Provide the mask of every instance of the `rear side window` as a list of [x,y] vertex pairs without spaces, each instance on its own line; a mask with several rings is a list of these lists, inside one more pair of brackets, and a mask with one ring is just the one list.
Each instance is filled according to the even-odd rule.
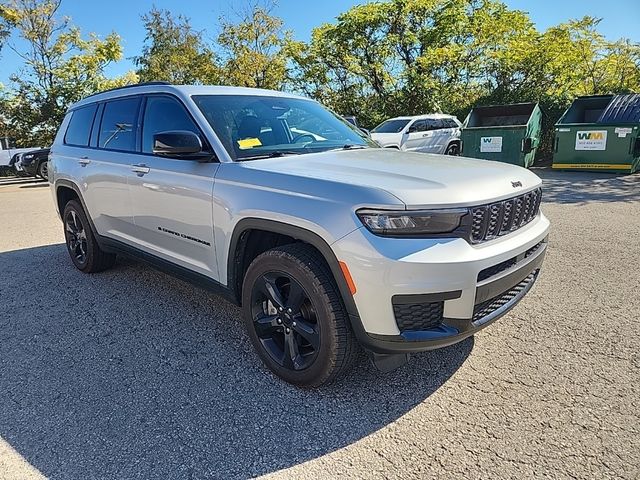
[[124,151],[136,151],[136,122],[140,99],[138,97],[107,102],[105,105],[100,128],[99,141],[99,147],[101,148]]
[[202,138],[200,131],[182,104],[177,100],[173,98],[165,96],[151,96],[147,98],[143,122],[142,145],[144,153],[153,153],[153,135],[160,132],[182,130],[190,131],[196,134]]
[[447,129],[448,128],[458,128],[458,125],[455,120],[451,119],[446,119],[444,121]]
[[72,116],[65,134],[64,143],[69,145],[82,146],[88,146],[90,134],[96,110],[98,105],[94,104],[77,109],[72,112]]

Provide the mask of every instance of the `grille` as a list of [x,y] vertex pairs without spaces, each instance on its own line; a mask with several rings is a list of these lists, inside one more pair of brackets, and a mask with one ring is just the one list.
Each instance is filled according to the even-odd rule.
[[517,256],[496,265],[489,267],[481,271],[478,275],[478,281],[483,281],[508,269],[515,265],[517,262]]
[[439,326],[443,318],[444,302],[440,302],[409,304],[393,304],[393,308],[396,321],[398,328],[401,332],[410,331],[421,331],[431,329]]
[[534,272],[527,276],[524,280],[507,291],[493,298],[479,304],[475,305],[472,321],[477,322],[493,312],[511,301],[519,294],[535,279],[537,272]]
[[490,240],[517,230],[531,221],[538,214],[542,196],[542,190],[539,188],[535,190],[514,198],[499,202],[471,208],[472,218],[471,239],[472,243],[479,243]]
[[530,248],[522,255],[518,256],[512,258],[495,265],[482,270],[478,275],[478,280],[479,282],[483,281],[508,269],[515,265],[520,261],[525,259],[529,257],[539,250],[543,246],[544,241],[542,241]]

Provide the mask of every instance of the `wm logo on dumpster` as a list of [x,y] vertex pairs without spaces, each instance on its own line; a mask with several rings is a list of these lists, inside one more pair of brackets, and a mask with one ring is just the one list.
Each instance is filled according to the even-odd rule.
[[578,139],[583,140],[604,140],[606,137],[606,132],[578,132]]
[[602,151],[606,150],[607,136],[607,130],[602,130],[600,131],[577,131],[576,136],[575,150],[588,151]]

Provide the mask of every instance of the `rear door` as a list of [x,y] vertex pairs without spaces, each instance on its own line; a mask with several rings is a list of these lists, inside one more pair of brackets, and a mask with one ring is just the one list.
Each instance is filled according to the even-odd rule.
[[217,280],[218,276],[214,248],[213,223],[213,183],[219,163],[201,163],[196,160],[163,157],[153,154],[153,135],[160,132],[180,130],[189,130],[199,135],[205,148],[209,148],[203,134],[181,100],[171,95],[163,94],[146,95],[142,110],[140,153],[131,164],[130,187],[136,231],[135,235],[138,246],[149,253]]
[[431,138],[430,153],[440,154],[445,152],[447,146],[453,130],[451,129],[447,119],[434,119],[430,121],[430,127],[432,130],[433,134]]
[[65,145],[73,145],[84,141],[84,132],[76,141],[72,128],[76,119],[80,126],[86,121],[91,125],[89,118],[94,119],[89,147],[71,149],[79,166],[78,173],[84,200],[98,233],[127,243],[131,243],[134,227],[131,203],[127,179],[130,174],[131,159],[136,157],[136,128],[141,96],[132,96],[113,100],[100,104],[93,112],[88,107],[75,111],[70,121],[70,126],[65,137]]

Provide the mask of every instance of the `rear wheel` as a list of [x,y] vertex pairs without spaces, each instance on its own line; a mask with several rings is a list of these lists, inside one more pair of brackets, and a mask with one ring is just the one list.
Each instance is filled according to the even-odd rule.
[[445,152],[446,155],[456,156],[460,154],[460,148],[458,143],[452,143],[447,146],[447,148]]
[[37,177],[38,176],[45,180],[48,180],[48,162],[49,161],[45,160],[38,165],[37,173]]
[[313,248],[305,244],[291,244],[270,250],[258,256],[249,266],[244,280],[242,297],[244,322],[249,336],[261,359],[275,374],[288,382],[305,387],[316,387],[332,382],[348,369],[355,359],[359,348],[348,324],[347,315],[333,278],[324,262]]
[[115,262],[115,255],[107,253],[101,250],[90,227],[89,222],[83,209],[79,202],[75,200],[71,200],[65,206],[63,214],[64,232],[68,252],[74,265],[80,270],[86,273],[92,273],[102,271],[111,267]]

